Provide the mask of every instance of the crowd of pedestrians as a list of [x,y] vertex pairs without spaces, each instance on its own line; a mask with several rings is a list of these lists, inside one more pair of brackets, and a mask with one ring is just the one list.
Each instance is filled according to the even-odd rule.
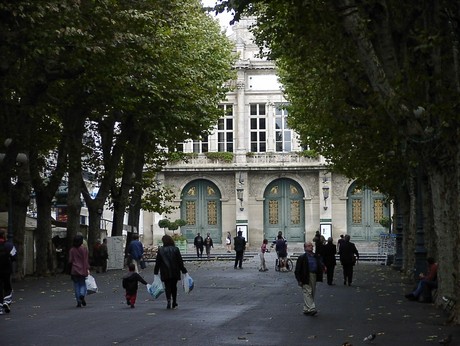
[[[359,259],[359,253],[356,246],[351,240],[350,235],[341,236],[336,245],[331,236],[327,240],[317,231],[313,240],[304,242],[304,253],[298,256],[295,266],[294,275],[296,280],[302,291],[303,303],[303,314],[314,317],[318,312],[315,302],[316,282],[322,282],[325,273],[328,285],[334,285],[334,274],[337,263],[336,257],[338,253],[343,274],[343,284],[351,286],[353,282],[353,273],[354,267]],[[174,309],[178,308],[177,295],[178,291],[177,285],[183,275],[187,273],[181,253],[171,236],[165,234],[162,238],[162,244],[159,248],[155,259],[154,275],[159,275],[164,285],[165,296],[167,301],[166,309]],[[74,293],[78,308],[86,306],[87,287],[85,280],[90,274],[90,268],[88,248],[82,235],[78,233],[73,240],[73,245],[69,251],[68,258],[70,278],[73,283]],[[122,285],[125,290],[125,296],[127,305],[134,309],[136,302],[138,283],[147,284],[145,280],[139,273],[144,250],[137,234],[134,234],[127,248],[127,272],[122,278]],[[10,306],[12,299],[12,292],[11,282],[12,264],[16,257],[16,250],[13,244],[6,239],[5,231],[0,229],[0,303],[0,314],[10,312]],[[406,299],[430,301],[431,290],[437,288],[437,274],[438,266],[433,257],[428,257],[427,262],[427,273],[420,274],[420,279],[414,290],[406,295]],[[241,231],[237,231],[237,236],[232,239],[229,231],[226,237],[226,249],[231,244],[235,253],[234,269],[243,269],[244,252],[246,251],[246,240],[243,236]],[[93,259],[97,272],[105,272],[107,268],[108,251],[106,238],[102,243],[97,242],[93,249]],[[194,244],[198,258],[202,257],[205,248],[208,259],[213,243],[209,232],[205,239],[198,233],[194,240]],[[287,241],[280,231],[272,245],[275,249],[282,268],[287,256]],[[268,240],[264,239],[261,245],[259,254],[260,260],[259,271],[263,272],[268,271],[265,258],[268,248]]]

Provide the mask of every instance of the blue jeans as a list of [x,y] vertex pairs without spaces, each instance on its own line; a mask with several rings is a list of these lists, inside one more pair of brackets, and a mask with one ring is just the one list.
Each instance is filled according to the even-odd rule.
[[86,297],[87,293],[87,289],[85,280],[86,278],[82,276],[80,276],[72,275],[71,278],[74,284],[74,290],[77,303],[81,303],[80,296]]
[[427,286],[430,290],[430,291],[435,288],[437,288],[437,282],[435,281],[429,281],[422,279],[421,279],[418,284],[418,285],[416,289],[413,293],[413,295],[417,298],[421,295],[423,291],[425,286]]

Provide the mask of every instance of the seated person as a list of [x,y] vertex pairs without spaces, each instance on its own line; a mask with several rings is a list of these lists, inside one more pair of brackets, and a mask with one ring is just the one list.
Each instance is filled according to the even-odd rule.
[[[438,265],[432,257],[428,257],[427,260],[428,267],[427,274],[420,273],[419,277],[420,279],[416,289],[412,292],[404,296],[410,300],[418,300],[423,293],[427,291],[431,293],[431,290],[437,288],[437,277]],[[426,302],[431,302],[431,294],[429,299],[425,299]]]
[[286,261],[287,253],[287,244],[284,238],[279,234],[276,242],[275,249],[279,259],[280,266],[280,270],[282,271],[286,271],[285,265]]

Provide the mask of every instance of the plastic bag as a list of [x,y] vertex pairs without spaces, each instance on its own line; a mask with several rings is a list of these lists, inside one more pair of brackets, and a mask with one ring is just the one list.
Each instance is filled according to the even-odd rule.
[[92,275],[88,275],[85,280],[86,288],[87,288],[87,292],[88,296],[90,294],[96,293],[98,292],[98,288],[94,277]]
[[147,289],[150,295],[155,299],[156,299],[165,291],[163,283],[158,275],[154,275],[154,280],[152,284],[147,284]]
[[185,293],[189,293],[193,290],[194,286],[194,282],[191,276],[187,273],[185,273],[183,279],[183,285],[184,291]]

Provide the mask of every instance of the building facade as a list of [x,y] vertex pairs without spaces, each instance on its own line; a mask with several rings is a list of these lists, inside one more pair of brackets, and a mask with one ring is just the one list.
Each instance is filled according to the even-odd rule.
[[216,125],[212,134],[200,141],[191,141],[183,143],[182,149],[189,159],[168,164],[157,177],[163,184],[173,189],[177,197],[174,201],[177,210],[168,216],[145,215],[141,219],[144,244],[157,244],[165,231],[158,226],[158,220],[166,217],[171,220],[184,219],[188,224],[180,229],[190,242],[198,232],[205,235],[209,232],[215,244],[224,244],[228,232],[235,236],[237,230],[242,230],[251,248],[260,246],[264,238],[273,240],[280,230],[290,243],[302,243],[313,238],[318,229],[326,237],[331,236],[336,240],[341,234],[350,233],[355,241],[371,242],[378,239],[380,233],[385,231],[378,221],[390,214],[383,195],[374,191],[358,189],[353,182],[342,176],[330,173],[323,158],[319,156],[307,156],[310,152],[303,149],[297,135],[287,124],[287,112],[283,107],[286,103],[273,62],[258,58],[259,49],[254,43],[248,27],[253,22],[249,19],[243,19],[233,27],[232,39],[240,59],[236,64],[237,78],[234,89],[220,106],[225,114]]

